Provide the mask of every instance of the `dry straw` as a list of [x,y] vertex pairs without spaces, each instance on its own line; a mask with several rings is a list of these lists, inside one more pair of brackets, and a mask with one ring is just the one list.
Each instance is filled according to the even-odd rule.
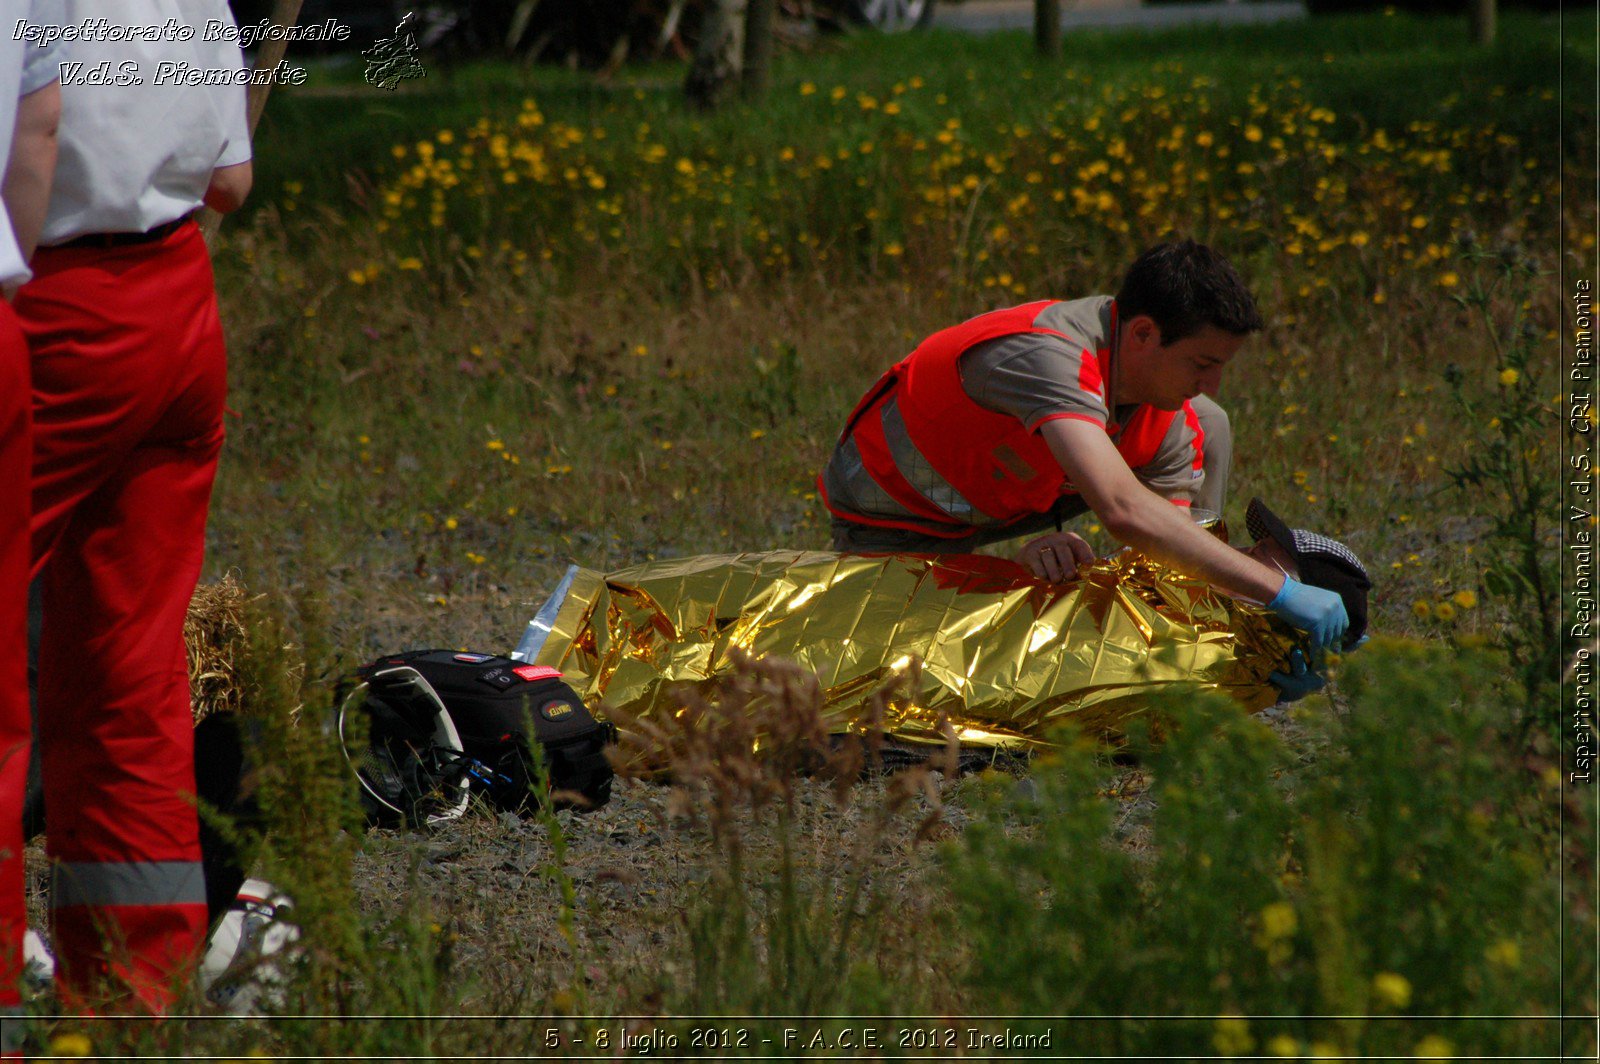
[[[251,651],[250,617],[254,608],[266,596],[251,597],[230,571],[217,583],[198,585],[189,605],[183,631],[195,724],[216,713],[246,713],[249,709],[246,677]],[[295,654],[296,670],[303,671],[303,665]],[[289,676],[297,690],[300,676]],[[290,718],[299,715],[297,706]]]

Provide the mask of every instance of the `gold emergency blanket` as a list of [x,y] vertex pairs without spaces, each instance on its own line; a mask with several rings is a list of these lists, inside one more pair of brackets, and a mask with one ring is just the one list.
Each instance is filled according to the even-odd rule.
[[1010,560],[974,555],[862,555],[790,551],[695,557],[646,563],[607,574],[578,569],[535,662],[559,668],[591,707],[612,706],[644,718],[675,711],[674,685],[712,681],[731,667],[731,651],[793,659],[819,675],[827,718],[841,734],[864,716],[872,695],[915,657],[923,662],[916,688],[889,708],[889,736],[912,742],[938,742],[938,718],[944,713],[965,745],[1015,750],[1040,745],[1053,725],[1068,719],[1104,735],[1142,708],[1148,693],[1182,683],[1223,691],[1253,712],[1276,701],[1266,676],[1285,662],[1296,635],[1267,613],[1129,552],[1098,562],[1072,582],[1058,585],[1039,580]]

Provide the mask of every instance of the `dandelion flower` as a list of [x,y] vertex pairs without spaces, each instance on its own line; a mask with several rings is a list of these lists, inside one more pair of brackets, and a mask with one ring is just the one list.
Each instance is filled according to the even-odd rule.
[[1447,1061],[1453,1059],[1454,1045],[1446,1039],[1437,1035],[1430,1035],[1423,1038],[1414,1048],[1414,1054],[1416,1058]]
[[1469,589],[1459,591],[1453,596],[1453,600],[1456,605],[1463,609],[1470,609],[1475,608],[1478,604],[1478,599],[1474,591]]
[[79,1032],[67,1032],[53,1036],[48,1047],[49,1055],[64,1057],[88,1057],[92,1050],[92,1043],[87,1036]]
[[1432,607],[1427,601],[1421,600],[1416,600],[1412,606],[1412,611],[1415,617],[1419,619],[1428,619],[1432,614]]
[[1520,374],[1518,370],[1508,367],[1500,372],[1499,379],[1501,385],[1508,387],[1515,385],[1520,380]]
[[1238,1017],[1223,1017],[1216,1021],[1213,1039],[1213,1044],[1220,1053],[1227,1056],[1241,1055],[1249,1052],[1254,1046],[1254,1040],[1249,1034],[1247,1021]]
[[1281,939],[1293,934],[1297,928],[1297,917],[1293,906],[1286,902],[1280,901],[1268,904],[1261,911],[1260,915],[1262,936],[1270,940]]
[[1412,1001],[1412,987],[1408,980],[1402,975],[1392,972],[1381,972],[1373,977],[1372,987],[1374,996],[1382,1004],[1395,1008],[1405,1008]]

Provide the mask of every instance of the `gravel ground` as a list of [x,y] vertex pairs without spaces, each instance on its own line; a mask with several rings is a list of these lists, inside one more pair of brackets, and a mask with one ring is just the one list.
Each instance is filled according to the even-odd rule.
[[[684,816],[670,786],[618,778],[609,804],[595,811],[553,813],[565,846],[562,867],[575,893],[576,958],[559,925],[561,889],[549,819],[474,808],[460,820],[428,830],[372,829],[363,838],[355,866],[355,894],[367,920],[379,926],[418,912],[450,938],[453,968],[466,992],[459,1011],[482,1013],[542,1011],[572,987],[575,969],[581,972],[588,1000],[611,1011],[649,1014],[666,1007],[690,974],[684,915],[702,895],[721,858],[707,827]],[[956,836],[971,820],[964,781],[931,776],[937,807],[921,793],[882,826],[876,823],[894,784],[880,777],[861,782],[841,806],[825,781],[798,779],[793,790],[795,860],[812,889],[837,888],[849,868],[868,863],[906,937],[913,939],[937,918],[936,855],[928,840]],[[1119,841],[1135,853],[1147,849],[1153,804],[1145,772],[1126,766],[1108,770],[1106,792],[1121,806],[1114,823]],[[745,841],[748,867],[760,868],[775,849],[770,808],[759,824],[745,814],[734,822]],[[43,927],[45,857],[37,841],[28,851],[31,923]],[[1261,718],[1295,749],[1307,749],[1307,730],[1279,705],[1263,712]],[[940,822],[918,840],[918,829],[937,810]],[[1032,786],[1024,771],[1015,786]],[[937,996],[939,979],[933,976],[929,992]]]

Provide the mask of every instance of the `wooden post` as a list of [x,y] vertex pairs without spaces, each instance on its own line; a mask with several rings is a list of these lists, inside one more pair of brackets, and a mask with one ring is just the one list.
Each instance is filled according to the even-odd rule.
[[748,0],[745,25],[744,64],[742,75],[742,88],[745,97],[758,98],[765,94],[770,84],[770,68],[774,45],[773,28],[776,0]]
[[1473,43],[1477,45],[1488,46],[1493,44],[1496,32],[1496,0],[1471,0],[1471,34]]
[[1035,16],[1034,23],[1036,50],[1043,57],[1056,60],[1061,54],[1061,0],[1035,0],[1034,4]]
[[701,24],[700,38],[685,83],[685,91],[691,103],[702,108],[713,108],[722,102],[729,89],[737,85],[740,79],[743,58],[746,0],[712,0]]
[[[273,79],[268,78],[259,83],[253,83],[248,86],[247,99],[247,114],[248,128],[252,138],[273,85]],[[265,71],[274,69],[284,57],[288,41],[270,37],[260,43],[254,69]],[[303,0],[274,0],[271,16],[272,25],[286,28],[295,26]],[[203,208],[199,213],[198,220],[202,233],[209,243],[219,228],[222,215],[209,208]]]

